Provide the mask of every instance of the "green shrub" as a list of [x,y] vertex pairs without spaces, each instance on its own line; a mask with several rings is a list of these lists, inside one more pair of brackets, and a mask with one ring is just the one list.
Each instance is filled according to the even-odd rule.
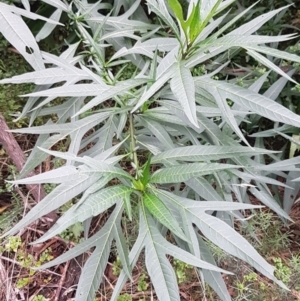
[[[38,36],[48,37],[64,10],[68,15],[81,43],[69,44],[59,56],[41,51],[22,17],[45,20],[37,14],[1,3],[0,31],[31,65],[34,71],[2,80],[1,84],[24,83],[35,83],[35,91],[26,95],[27,101],[18,119],[28,115],[32,121],[39,116],[49,116],[49,121],[45,125],[13,130],[20,133],[39,134],[39,138],[21,173],[22,178],[50,155],[67,161],[64,165],[34,177],[13,181],[14,184],[39,183],[59,184],[5,235],[14,234],[42,216],[62,206],[78,195],[81,199],[65,212],[52,228],[35,242],[40,243],[60,233],[78,222],[84,223],[85,240],[59,257],[39,267],[46,268],[59,264],[93,248],[92,254],[84,266],[77,290],[75,300],[93,300],[106,266],[113,240],[122,266],[111,300],[116,300],[143,250],[147,271],[159,300],[180,300],[176,275],[167,255],[195,267],[200,277],[224,300],[231,300],[221,273],[231,273],[216,266],[207,242],[247,262],[263,275],[285,288],[285,284],[274,276],[275,269],[234,228],[234,217],[243,221],[244,210],[260,208],[250,204],[250,193],[284,219],[289,219],[288,214],[299,189],[299,157],[284,159],[284,154],[265,148],[263,138],[279,134],[289,139],[289,134],[299,131],[300,116],[275,101],[288,81],[295,82],[291,77],[294,71],[286,73],[279,67],[282,60],[300,63],[300,57],[268,46],[272,43],[290,40],[295,35],[265,36],[256,33],[258,28],[286,8],[274,10],[233,28],[237,21],[252,10],[252,6],[225,22],[226,13],[232,0],[190,1],[186,16],[177,0],[147,0],[147,8],[138,1],[115,0],[113,7],[110,1],[91,3],[86,0],[74,0],[70,6],[63,1],[46,0],[56,9],[56,17],[46,21]],[[247,80],[226,76],[222,73],[241,49],[247,53],[247,57],[258,62],[258,69],[250,72]],[[128,215],[127,223],[139,223],[139,232],[131,249],[127,246],[121,223],[123,214]],[[99,231],[88,236],[92,217],[107,211],[109,218]],[[264,92],[262,88],[269,75],[266,68],[282,76]],[[70,141],[66,152],[49,150],[57,143],[67,137]],[[282,201],[277,186],[287,187]],[[57,104],[52,101],[58,97],[65,102]],[[278,174],[286,183],[277,181]],[[136,211],[140,212],[138,218],[133,218]],[[55,124],[50,117],[56,114]]]

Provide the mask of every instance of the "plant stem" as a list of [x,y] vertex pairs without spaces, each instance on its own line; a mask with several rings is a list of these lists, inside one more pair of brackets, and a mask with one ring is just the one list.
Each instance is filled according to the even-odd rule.
[[131,112],[129,115],[130,124],[130,128],[131,144],[131,148],[133,153],[133,157],[134,163],[136,167],[136,176],[138,173],[138,169],[139,167],[137,155],[136,148],[135,140],[134,135],[134,128],[133,115]]

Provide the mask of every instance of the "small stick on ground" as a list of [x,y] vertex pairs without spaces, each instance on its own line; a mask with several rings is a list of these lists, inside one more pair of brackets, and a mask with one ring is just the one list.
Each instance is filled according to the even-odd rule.
[[[0,112],[0,142],[3,146],[8,155],[16,166],[19,172],[20,172],[25,164],[26,158],[15,138],[9,130],[10,130],[6,123],[4,117]],[[41,185],[33,184],[27,184],[26,186],[28,190],[32,195],[35,201],[38,202],[43,199],[46,195],[45,191]],[[53,211],[46,216],[54,222],[57,218],[57,214]],[[32,171],[26,176],[32,176],[36,174]]]
[[60,296],[63,284],[65,280],[68,269],[70,262],[70,260],[66,262],[63,273],[59,282],[58,289],[57,287],[56,295],[54,301],[58,301],[60,300]]
[[16,295],[12,288],[14,288],[10,285],[7,285],[9,277],[8,276],[5,268],[0,259],[0,296],[2,300],[16,301],[18,300]]

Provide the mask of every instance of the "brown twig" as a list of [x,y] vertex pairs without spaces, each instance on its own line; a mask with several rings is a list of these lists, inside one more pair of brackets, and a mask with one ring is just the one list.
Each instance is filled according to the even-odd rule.
[[59,282],[58,289],[57,287],[56,295],[54,301],[59,301],[62,288],[63,284],[65,280],[68,268],[69,267],[70,261],[67,261],[64,268],[63,273]]
[[[2,260],[15,264],[13,265],[17,265],[21,267],[22,269],[23,267],[23,265],[17,261],[13,259],[0,255],[0,261],[2,258]],[[61,277],[61,275],[48,269],[44,270],[39,270],[39,272],[47,273],[49,274],[53,274],[53,275]]]
[[[8,276],[5,268],[0,258],[0,295],[3,301],[4,300],[16,301],[18,300],[16,295],[12,288],[13,287],[5,284],[8,282]],[[6,293],[5,291],[6,289]]]
[[[13,162],[16,166],[19,172],[20,172],[25,164],[26,158],[15,138],[9,130],[9,129],[2,114],[0,112],[0,143],[6,151]],[[46,195],[45,191],[41,185],[33,184],[27,184],[26,186],[28,190],[32,195],[35,201],[38,202],[43,199]],[[57,215],[54,211],[47,214],[47,217],[53,221],[57,220]],[[26,176],[32,176],[36,174],[32,171]]]

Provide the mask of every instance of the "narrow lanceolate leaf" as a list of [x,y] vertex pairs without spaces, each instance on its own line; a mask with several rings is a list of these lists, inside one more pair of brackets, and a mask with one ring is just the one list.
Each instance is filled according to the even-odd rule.
[[79,279],[78,286],[76,292],[76,301],[95,301],[95,294],[99,287],[102,281],[103,276],[109,257],[112,240],[111,236],[106,235],[106,236],[102,238],[102,244],[98,245],[86,262],[83,269]]
[[210,163],[191,163],[189,164],[172,166],[172,167],[163,168],[155,172],[152,176],[150,180],[151,183],[158,183],[162,184],[167,183],[176,183],[186,181],[194,177],[200,176],[213,173],[213,172],[223,170],[235,168],[240,168],[240,166],[232,165],[228,164]]
[[11,229],[5,233],[5,236],[12,235],[16,233],[36,220],[40,218],[44,215],[58,208],[76,196],[84,191],[102,176],[96,175],[80,175],[79,173],[78,179],[72,181],[66,182],[62,184],[57,187],[33,208],[29,212],[22,220]]
[[128,248],[126,244],[126,240],[121,226],[121,216],[120,216],[118,221],[114,225],[114,234],[113,232],[115,242],[117,247],[118,253],[122,266],[123,269],[127,275],[127,276],[132,282],[132,269],[130,265],[129,259]]
[[165,1],[161,0],[148,0],[147,4],[151,11],[152,11],[157,15],[169,26],[179,39],[180,35],[178,29],[175,23],[170,15],[166,6]]
[[29,0],[21,0],[22,3],[26,10],[30,11],[30,5]]
[[278,58],[284,59],[285,60],[292,61],[300,63],[300,57],[297,55],[276,49],[264,46],[252,45],[250,46],[244,47],[249,50],[253,50],[268,55]]
[[275,152],[264,149],[246,147],[237,145],[238,146],[216,146],[206,145],[204,146],[189,146],[176,148],[169,150],[163,152],[153,157],[151,161],[152,164],[163,162],[165,160],[176,160],[193,162],[200,161],[219,160],[221,159],[232,158],[240,156],[252,156],[256,154],[270,154]]
[[[132,269],[135,265],[138,259],[141,252],[145,245],[145,239],[147,236],[147,229],[145,223],[139,225],[139,233],[137,238],[129,254],[129,260],[130,266]],[[122,269],[119,276],[116,284],[113,291],[112,296],[110,300],[113,301],[117,301],[119,295],[128,278],[128,277],[124,270]],[[140,213],[140,217],[141,219],[141,215]]]
[[125,198],[132,193],[132,189],[122,185],[118,185],[103,189],[98,192],[92,194],[88,196],[85,200],[79,207],[75,206],[69,210],[59,218],[53,227],[40,238],[33,243],[39,243],[43,242],[60,233],[66,229],[70,226],[78,222],[82,222],[91,217],[96,216],[100,214],[114,205],[118,201],[121,203],[124,197]]
[[273,71],[286,78],[296,84],[298,83],[293,79],[286,73],[268,59],[257,52],[253,50],[249,49],[248,48],[247,53],[251,56],[255,59],[255,60],[259,62],[263,65],[269,68]]
[[[36,41],[38,42],[44,39],[49,36],[54,29],[55,29],[56,25],[46,22],[36,36]],[[52,14],[50,17],[51,20],[55,20],[55,21],[59,22],[62,12],[62,10],[58,9],[56,9]]]
[[67,11],[68,10],[67,6],[63,1],[59,0],[44,0],[42,1],[53,6],[64,11]]
[[293,4],[290,4],[280,8],[261,15],[240,26],[234,30],[229,33],[228,35],[237,35],[235,34],[242,35],[250,35],[258,30],[261,26],[267,22],[277,14],[281,11],[291,6]]
[[41,91],[37,92],[30,93],[25,95],[21,95],[24,97],[31,97],[29,96],[38,97],[45,97],[50,96],[54,97],[81,96],[94,96],[99,94],[102,93],[108,89],[108,87],[103,87],[103,85],[101,84],[75,84],[77,85],[72,85],[59,87]]
[[12,78],[4,79],[0,81],[1,84],[12,83],[34,83],[37,85],[52,84],[64,81],[77,81],[87,79],[89,79],[88,75],[84,72],[77,68],[73,68],[72,70],[64,70],[58,67],[54,67],[27,73],[20,75],[13,76]]
[[263,204],[267,206],[274,211],[279,215],[283,217],[288,220],[292,221],[292,220],[289,216],[281,207],[276,201],[266,190],[262,185],[259,185],[259,191],[257,188],[251,187],[249,189],[250,192],[254,195],[256,199],[260,200]]
[[[223,301],[230,301],[232,300],[229,293],[224,280],[221,273],[219,272],[208,270],[202,270],[203,275],[206,283],[213,288],[213,289],[218,295],[221,299]],[[216,265],[216,263],[213,256],[203,240],[202,239],[198,233],[197,235],[197,239],[198,237],[199,244],[201,251],[201,259],[202,259],[212,264]]]
[[173,205],[187,214],[190,218],[190,222],[195,224],[203,234],[205,236],[211,241],[225,251],[247,262],[267,277],[275,282],[282,287],[286,289],[286,286],[274,276],[275,268],[263,259],[248,241],[239,234],[225,222],[204,212],[210,207],[215,210],[221,211],[246,209],[247,205],[253,208],[251,204],[246,204],[227,202],[217,202],[199,202],[177,196],[169,192],[155,189],[154,192],[157,196]]
[[0,31],[5,38],[18,50],[27,61],[35,70],[39,70],[44,69],[44,65],[42,57],[38,46],[31,32],[21,17],[13,13],[8,9],[5,6],[1,6],[0,13]]
[[143,122],[143,123],[154,135],[161,143],[163,145],[164,149],[173,149],[174,145],[171,138],[170,138],[169,134],[163,126],[159,123],[150,119],[146,118],[140,118]]
[[124,207],[121,204],[116,207],[108,220],[101,230],[91,237],[82,243],[76,246],[57,258],[38,268],[40,269],[47,268],[61,263],[71,259],[89,250],[93,247],[96,247],[91,256],[88,260],[83,269],[76,292],[75,301],[93,301],[97,290],[101,283],[105,268],[106,268],[112,241],[120,232],[115,231],[116,224],[120,222],[121,215]]
[[79,281],[78,286],[76,297],[76,301],[95,301],[95,294],[102,281],[102,277],[104,272],[107,265],[108,257],[110,253],[110,247],[113,238],[116,242],[118,252],[123,268],[127,275],[131,280],[131,270],[129,265],[129,261],[127,249],[121,227],[121,221],[122,205],[118,205],[111,216],[116,216],[113,220],[110,219],[105,226],[109,225],[108,231],[108,235],[103,239],[99,240],[95,240],[96,246],[95,250],[85,265]]
[[147,82],[147,80],[143,79],[132,79],[118,83],[114,86],[109,86],[109,88],[105,91],[104,91],[100,94],[95,94],[93,95],[98,95],[98,97],[96,97],[90,101],[74,115],[77,116],[83,113],[97,105],[103,102],[120,94],[124,95],[132,89]]
[[114,210],[105,224],[98,232],[80,244],[77,245],[63,254],[56,258],[36,268],[36,269],[40,270],[42,269],[46,269],[55,265],[58,265],[75,257],[85,252],[98,244],[105,244],[105,243],[111,235],[113,231],[114,223],[118,220],[118,216],[122,211],[122,206],[117,206]]
[[139,108],[146,102],[150,100],[151,100],[151,98],[158,90],[162,88],[165,83],[170,79],[174,71],[174,68],[172,68],[172,64],[169,66],[168,66],[167,70],[159,76],[150,88],[144,92],[131,112],[133,113],[135,111]]
[[143,206],[141,206],[140,227],[146,228],[147,234],[145,238],[145,260],[147,269],[159,300],[170,301],[180,301],[176,278],[173,269],[165,255],[168,254],[186,263],[200,268],[227,273],[228,272],[202,260],[184,250],[177,247],[170,243],[162,236],[148,210]]
[[195,94],[195,90],[194,81],[191,73],[189,69],[185,67],[183,63],[179,62],[176,66],[170,84],[171,89],[178,101],[181,105],[186,115],[192,124],[198,128],[198,125],[196,113]]
[[299,127],[300,127],[300,117],[288,109],[274,101],[264,96],[246,89],[231,84],[202,77],[197,79],[195,83],[200,85],[204,89],[210,91],[211,89],[219,91],[219,93],[223,98],[231,100],[239,105],[271,120],[281,122]]
[[48,183],[60,183],[70,181],[74,179],[74,180],[78,178],[78,173],[79,173],[76,167],[72,166],[64,166],[50,171],[27,178],[13,181],[6,181],[15,184],[29,184]]
[[172,301],[178,301],[180,300],[176,278],[175,273],[169,261],[164,254],[155,243],[156,240],[151,231],[149,223],[154,222],[144,209],[143,215],[139,221],[144,223],[147,230],[147,236],[145,240],[145,262],[148,273],[151,279],[155,289],[157,295],[159,300]]
[[44,134],[61,133],[66,135],[70,135],[75,132],[78,131],[83,131],[84,133],[94,126],[100,123],[112,114],[109,112],[104,112],[102,113],[96,114],[74,122],[61,124],[52,124],[21,129],[11,130],[11,132],[27,133],[36,134]]
[[112,175],[116,177],[126,178],[131,180],[132,178],[132,176],[127,172],[120,168],[112,166],[103,162],[98,162],[97,160],[90,158],[87,157],[86,160],[87,160],[87,164],[91,167],[91,170],[85,171],[82,173],[94,173],[103,174]]
[[186,241],[187,239],[185,235],[180,227],[174,217],[166,206],[159,198],[154,195],[146,193],[145,192],[143,199],[144,202],[146,207],[149,211],[158,221],[169,229],[176,235],[182,239]]
[[292,188],[286,188],[284,191],[283,204],[283,208],[286,213],[289,214],[291,210],[293,205],[296,201],[299,195],[300,187],[299,183],[300,179],[299,177],[300,173],[299,171],[290,171],[288,174],[287,181],[286,179],[286,184],[290,186]]
[[225,211],[244,210],[249,209],[262,208],[263,206],[248,204],[231,202],[217,201],[201,202],[203,201],[196,201],[188,198],[182,197],[166,191],[158,189],[151,189],[154,194],[155,194],[169,205],[179,210],[184,210],[187,215],[190,215],[189,211],[192,211],[194,215],[200,214],[206,211]]
[[211,89],[210,91],[215,97],[216,102],[220,109],[222,113],[222,116],[224,120],[240,138],[246,145],[250,146],[249,142],[247,140],[244,136],[240,128],[230,107],[227,102],[227,99],[223,97],[217,89]]
[[285,285],[274,276],[275,268],[268,263],[253,247],[244,237],[240,235],[232,228],[228,224],[221,220],[217,218],[204,213],[197,216],[191,216],[193,221],[204,235],[215,244],[225,251],[247,262],[255,268],[264,275],[275,282],[284,289],[288,289]]

